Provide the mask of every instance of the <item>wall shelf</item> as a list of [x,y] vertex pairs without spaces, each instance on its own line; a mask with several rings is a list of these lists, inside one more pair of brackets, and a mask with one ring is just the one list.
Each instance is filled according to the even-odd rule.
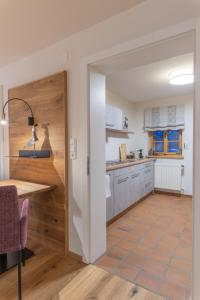
[[132,131],[124,130],[114,129],[106,127],[106,131],[109,132],[113,132],[123,134],[134,134],[134,132]]

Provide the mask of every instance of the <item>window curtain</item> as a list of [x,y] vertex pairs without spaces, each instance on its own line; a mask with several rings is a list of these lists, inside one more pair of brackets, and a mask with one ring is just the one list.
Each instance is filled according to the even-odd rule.
[[185,119],[184,115],[185,115],[184,109],[184,105],[174,105],[172,106],[158,107],[150,108],[146,109],[144,113],[144,131],[148,132],[150,131],[154,131],[161,130],[159,131],[170,130],[175,130],[184,129]]

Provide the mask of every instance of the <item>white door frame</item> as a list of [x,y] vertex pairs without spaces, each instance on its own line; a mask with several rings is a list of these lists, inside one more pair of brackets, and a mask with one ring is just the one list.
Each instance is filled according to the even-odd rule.
[[[200,198],[200,177],[200,133],[200,120],[199,116],[200,112],[200,91],[200,19],[193,19],[186,22],[172,26],[162,30],[154,32],[150,34],[137,39],[126,42],[96,54],[83,58],[81,62],[81,83],[82,105],[80,106],[82,119],[81,134],[83,147],[81,153],[82,163],[82,185],[83,205],[84,209],[83,214],[83,234],[82,241],[84,241],[83,250],[84,261],[90,263],[91,261],[91,253],[94,250],[90,248],[95,246],[91,241],[90,229],[95,227],[95,224],[92,224],[91,220],[95,220],[94,215],[92,219],[90,213],[90,203],[95,199],[90,199],[90,179],[87,175],[86,170],[87,158],[89,154],[89,143],[90,139],[89,120],[89,77],[88,75],[89,65],[104,59],[118,55],[125,54],[138,48],[147,46],[154,43],[186,33],[190,31],[195,31],[196,37],[196,52],[195,59],[196,79],[195,86],[194,115],[194,171],[193,182],[194,186],[193,209],[193,285],[193,300],[200,300],[200,286],[199,282],[200,278]],[[104,180],[105,174],[99,174],[99,180]]]

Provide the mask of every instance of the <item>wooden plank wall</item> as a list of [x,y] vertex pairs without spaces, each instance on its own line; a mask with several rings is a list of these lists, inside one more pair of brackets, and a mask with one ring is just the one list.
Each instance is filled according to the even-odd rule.
[[13,101],[9,103],[9,130],[10,152],[10,178],[23,180],[50,185],[55,185],[58,187],[53,191],[35,195],[31,200],[31,205],[29,225],[29,233],[30,237],[34,237],[47,246],[55,248],[57,250],[68,251],[68,228],[67,181],[67,108],[67,76],[66,72],[63,72],[17,87],[10,89],[8,94],[9,98],[18,97],[26,100],[31,106],[34,113],[37,125],[37,135],[39,140],[36,144],[36,150],[51,150],[51,157],[38,159],[28,158],[18,158],[18,151],[21,149],[34,149],[28,147],[27,143],[31,136],[31,127],[27,126],[27,120],[28,114],[26,106],[21,101]]

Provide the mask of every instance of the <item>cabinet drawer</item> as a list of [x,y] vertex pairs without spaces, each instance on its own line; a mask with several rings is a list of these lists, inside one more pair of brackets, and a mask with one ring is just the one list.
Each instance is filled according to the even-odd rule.
[[142,164],[137,164],[139,165],[134,165],[129,167],[128,170],[129,168],[129,172],[133,173],[131,172],[137,172],[141,170],[142,168]]
[[153,182],[154,181],[150,181],[146,182],[144,187],[145,195],[149,193],[154,189]]
[[121,176],[117,177],[116,183],[119,185],[128,181],[129,177],[128,175],[126,176]]
[[127,167],[122,168],[112,171],[113,181],[113,203],[110,198],[107,204],[107,210],[108,212],[107,217],[107,221],[112,215],[116,216],[129,207],[151,192],[154,188],[154,162],[150,161],[150,162],[134,165]]
[[146,167],[155,165],[154,164],[154,163],[155,162],[152,161],[144,163],[145,168]]
[[114,179],[114,214],[116,215],[120,213],[124,210],[129,206],[129,187],[130,181],[129,183],[129,178],[128,174],[125,174],[121,176],[115,176]]
[[139,171],[137,172],[132,173],[128,176],[130,176],[130,179],[134,179],[140,176],[140,172]]
[[153,170],[154,172],[153,166],[148,167],[144,168],[143,172],[145,172],[143,173],[147,175],[153,173]]
[[129,168],[127,167],[123,167],[125,168],[119,168],[121,169],[114,170],[114,176],[116,177],[117,176],[121,176],[125,175],[129,173]]
[[134,172],[129,174],[130,178],[129,195],[129,201],[130,205],[131,205],[138,201],[141,197],[141,183],[140,185],[141,177],[141,173],[138,169],[138,172]]
[[150,168],[154,167],[154,163],[152,162],[146,162],[148,163],[144,163],[143,166],[144,169]]
[[147,168],[143,170],[144,178],[148,180],[148,179],[152,179],[153,181],[154,176],[154,172],[153,168]]

